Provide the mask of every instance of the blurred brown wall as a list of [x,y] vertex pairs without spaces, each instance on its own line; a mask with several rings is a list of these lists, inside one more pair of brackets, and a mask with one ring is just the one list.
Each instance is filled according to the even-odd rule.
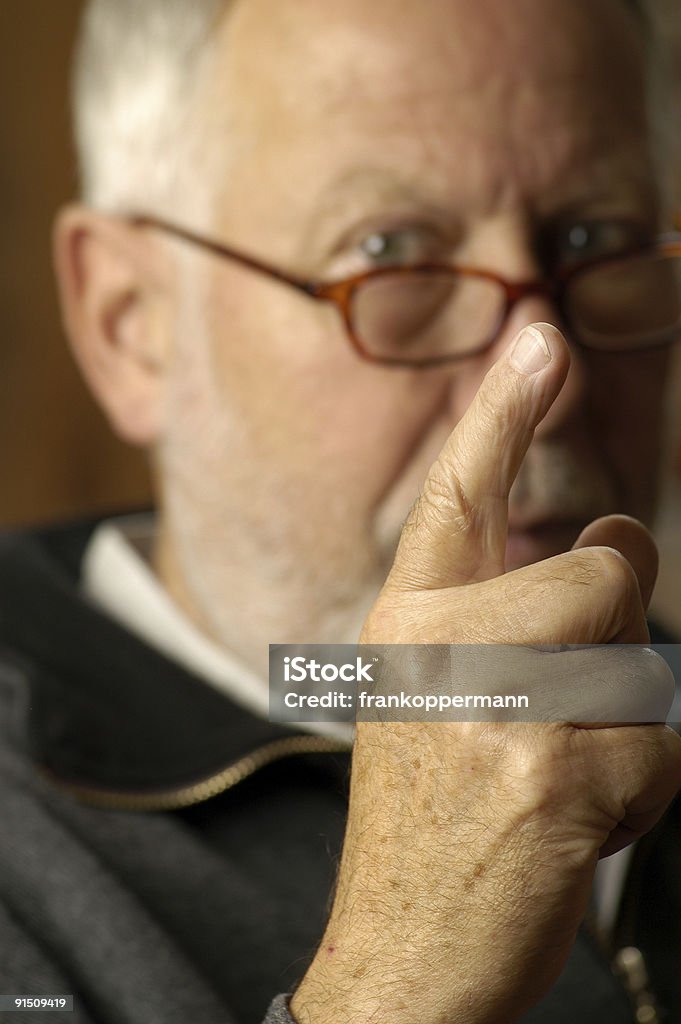
[[55,208],[75,194],[75,177],[69,137],[67,87],[68,63],[81,0],[0,0],[0,524],[38,521],[145,503],[149,490],[143,457],[115,441],[75,371],[61,330],[51,267],[50,230]]

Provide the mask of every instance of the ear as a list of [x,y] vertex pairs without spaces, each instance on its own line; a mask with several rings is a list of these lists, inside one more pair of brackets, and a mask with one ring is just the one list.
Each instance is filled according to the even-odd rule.
[[54,227],[54,259],[60,295],[64,325],[74,353],[85,378],[118,435],[134,445],[149,446],[157,440],[162,426],[163,394],[171,357],[171,338],[162,259],[147,234],[125,221],[74,204],[60,211]]

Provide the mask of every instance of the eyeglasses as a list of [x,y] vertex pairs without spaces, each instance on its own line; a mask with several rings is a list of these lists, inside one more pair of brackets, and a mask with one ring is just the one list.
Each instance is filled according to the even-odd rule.
[[216,255],[231,260],[300,291],[312,299],[332,303],[338,309],[351,344],[361,357],[378,364],[427,368],[462,359],[483,352],[494,343],[515,304],[528,296],[544,296],[554,303],[572,339],[585,348],[617,353],[668,346],[681,337],[681,233],[670,233],[618,253],[562,269],[547,280],[511,282],[490,271],[472,267],[431,263],[379,268],[341,280],[328,282],[303,279],[289,274],[258,259],[162,219],[150,216],[132,216],[127,219],[134,225],[159,229]]

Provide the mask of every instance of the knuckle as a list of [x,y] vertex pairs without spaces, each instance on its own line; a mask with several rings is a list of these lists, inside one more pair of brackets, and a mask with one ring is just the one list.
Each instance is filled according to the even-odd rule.
[[360,644],[440,644],[457,642],[458,637],[443,611],[438,595],[429,592],[405,593],[385,588],[369,612],[361,631]]
[[636,597],[639,592],[638,580],[632,566],[623,554],[614,548],[608,547],[600,547],[592,549],[598,565],[600,574],[623,598]]
[[404,604],[398,600],[392,600],[385,595],[381,595],[370,611],[363,626],[360,637],[360,644],[384,644],[407,643],[411,641]]
[[423,521],[438,524],[447,524],[453,532],[469,534],[477,529],[478,513],[475,503],[471,501],[464,485],[456,472],[452,471],[451,475],[446,479],[441,473],[434,473],[425,484],[424,489],[415,509],[417,516]]

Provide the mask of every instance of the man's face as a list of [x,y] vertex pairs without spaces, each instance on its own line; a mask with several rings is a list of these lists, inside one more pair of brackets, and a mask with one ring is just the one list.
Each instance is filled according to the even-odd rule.
[[[300,276],[330,280],[394,262],[434,260],[488,268],[512,280],[526,280],[598,250],[611,222],[625,217],[653,227],[658,216],[647,148],[637,24],[621,0],[431,0],[427,3],[349,0],[329,5],[310,0],[251,0],[235,5],[221,44],[224,52],[207,116],[214,130],[213,145],[231,151],[213,223],[192,225]],[[539,319],[560,324],[558,310],[540,296],[519,302],[492,348],[459,364],[428,370],[386,368],[365,362],[350,348],[336,310],[237,265],[185,249],[179,258],[176,355],[158,464],[163,487],[159,568],[171,591],[212,634],[256,662],[268,642],[354,640],[366,609],[389,571],[400,527],[434,457],[472,399],[485,372],[522,325]],[[511,497],[508,568],[567,550],[584,524],[602,513],[621,510],[648,520],[653,510],[665,355],[600,355],[573,347],[570,377],[534,440]],[[575,248],[576,226],[594,220],[607,222],[582,249]]]

